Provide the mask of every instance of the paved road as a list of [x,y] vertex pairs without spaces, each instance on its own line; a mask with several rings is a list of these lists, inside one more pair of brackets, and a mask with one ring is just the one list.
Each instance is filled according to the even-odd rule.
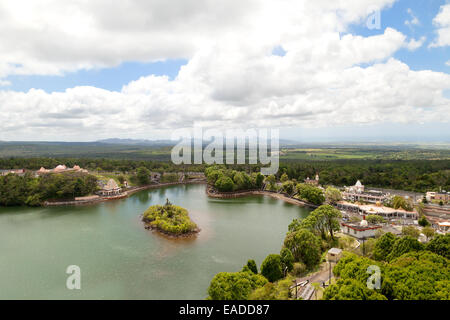
[[[321,286],[323,282],[327,282],[330,278],[330,275],[329,264],[327,263],[323,265],[322,266],[321,270],[311,275],[305,277],[299,278],[297,278],[297,283],[299,283],[306,280],[310,280],[308,284],[316,283],[319,283]],[[306,288],[308,286],[303,286],[305,287],[298,287],[298,293],[297,291],[298,298]],[[331,270],[331,277],[333,277],[334,276]],[[313,294],[311,298],[315,298]],[[334,266],[334,264],[332,264],[332,269]],[[295,294],[295,288],[294,290],[294,296]]]

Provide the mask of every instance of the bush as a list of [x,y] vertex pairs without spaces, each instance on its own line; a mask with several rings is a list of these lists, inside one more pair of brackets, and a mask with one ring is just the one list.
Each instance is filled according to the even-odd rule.
[[303,199],[308,202],[312,203],[316,205],[320,205],[325,201],[325,197],[321,189],[307,184],[298,184],[297,187],[297,191],[299,195],[300,198]]
[[287,278],[274,283],[268,283],[262,287],[258,288],[251,293],[248,300],[288,300],[290,296],[290,287],[292,284],[292,279]]
[[231,178],[227,176],[222,176],[216,181],[215,186],[220,192],[229,192],[233,191],[234,187],[234,184]]
[[375,244],[373,251],[373,256],[375,260],[382,261],[382,260],[386,261],[388,256],[391,252],[396,239],[395,235],[389,232],[380,237]]
[[425,227],[430,226],[430,224],[428,220],[427,220],[425,216],[422,216],[419,220],[418,222],[420,226]]
[[406,253],[413,251],[419,251],[424,249],[423,245],[416,239],[410,236],[404,236],[404,237],[397,239],[394,244],[390,253],[387,258],[387,261],[390,261]]
[[178,235],[194,231],[198,227],[195,223],[190,220],[187,210],[181,207],[170,204],[167,204],[163,206],[159,205],[155,205],[150,207],[144,212],[143,217],[143,221],[147,223],[152,227],[156,228],[162,231],[177,235]]
[[420,235],[420,231],[416,228],[413,226],[405,226],[403,227],[402,228],[402,234],[405,235],[411,236],[413,238],[418,239]]
[[283,273],[281,259],[280,255],[276,254],[271,254],[266,257],[261,266],[261,274],[271,282],[274,282],[282,278],[283,278]]
[[379,224],[385,222],[384,218],[378,215],[370,215],[366,216],[366,221],[371,224]]
[[139,185],[146,185],[150,184],[150,171],[145,167],[138,167],[136,175]]
[[280,253],[282,263],[282,267],[283,273],[286,268],[287,268],[287,271],[291,271],[293,267],[294,258],[290,250],[286,248],[283,248]]
[[238,272],[234,273],[224,272],[216,274],[212,280],[208,289],[209,299],[214,300],[247,300],[252,292],[256,289],[262,287],[267,283],[267,279],[260,275],[254,274],[250,272]]
[[448,259],[450,259],[450,234],[448,233],[444,235],[438,235],[436,236],[427,244],[426,249],[434,253],[442,256]]
[[288,248],[292,253],[294,257],[295,261],[300,261],[304,263],[308,268],[312,268],[317,265],[320,261],[321,255],[321,246],[320,239],[310,231],[305,229],[300,229],[300,230],[293,232],[288,233],[284,241],[284,247]]
[[247,265],[247,266],[251,272],[252,271],[254,274],[258,274],[258,271],[257,266],[255,261],[251,259],[252,260],[248,260]]
[[164,183],[171,183],[178,182],[179,180],[179,178],[178,174],[174,173],[166,173],[161,176],[161,182]]
[[303,275],[307,270],[307,268],[305,264],[300,262],[295,262],[297,263],[294,263],[292,271],[292,275],[299,277]]

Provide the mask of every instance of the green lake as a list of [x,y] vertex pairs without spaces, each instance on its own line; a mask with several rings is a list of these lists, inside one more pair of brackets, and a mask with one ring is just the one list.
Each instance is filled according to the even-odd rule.
[[[310,213],[308,209],[289,204],[273,198],[258,196],[226,200],[211,199],[205,195],[205,185],[183,185],[143,191],[135,194],[128,198],[89,206],[42,208],[0,208],[0,299],[203,299],[207,297],[207,289],[212,278],[217,273],[223,271],[235,272],[240,270],[248,259],[255,259],[259,267],[263,259],[270,253],[279,253],[288,226],[292,219],[305,217]],[[177,239],[169,238],[145,229],[139,218],[148,206],[165,203],[166,197],[174,204],[188,209],[192,220],[203,230],[193,238]],[[66,289],[66,268],[72,264],[81,268],[81,290]]]

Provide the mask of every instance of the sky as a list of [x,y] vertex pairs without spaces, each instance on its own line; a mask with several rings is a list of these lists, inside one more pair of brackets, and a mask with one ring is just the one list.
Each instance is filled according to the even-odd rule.
[[1,0],[0,8],[0,140],[21,141],[92,141],[109,138],[168,139],[175,129],[198,127],[221,129],[279,128],[282,138],[305,142],[325,141],[425,141],[450,142],[450,2],[443,0],[266,0],[229,0],[220,2],[213,0],[123,0],[112,5],[109,1]]

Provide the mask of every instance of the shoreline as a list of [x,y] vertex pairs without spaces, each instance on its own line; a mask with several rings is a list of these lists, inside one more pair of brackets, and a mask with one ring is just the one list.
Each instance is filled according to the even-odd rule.
[[217,191],[208,184],[206,180],[200,179],[202,180],[195,180],[184,182],[175,182],[156,184],[148,185],[139,187],[129,190],[122,194],[114,197],[107,197],[84,201],[75,201],[77,200],[67,201],[51,202],[47,201],[41,206],[45,207],[68,206],[73,206],[94,205],[103,202],[127,198],[135,193],[145,190],[163,188],[161,187],[194,184],[205,184],[206,186],[205,191],[208,197],[219,199],[230,199],[248,196],[266,196],[286,202],[295,205],[303,207],[308,207],[314,209],[319,206],[288,196],[287,194],[264,190],[246,190],[233,192],[221,193]]
[[96,204],[108,201],[123,199],[128,197],[135,193],[145,190],[151,189],[155,189],[163,187],[177,185],[200,184],[206,184],[206,181],[202,180],[191,180],[193,181],[181,182],[175,182],[156,184],[149,185],[138,187],[128,190],[121,194],[117,196],[107,197],[100,197],[96,199],[88,200],[79,200],[61,201],[55,202],[45,201],[41,207],[66,206],[70,206],[91,205]]
[[156,232],[162,235],[175,239],[187,238],[191,238],[198,235],[200,233],[201,229],[197,227],[195,230],[187,232],[188,233],[178,234],[173,234],[169,232],[163,230],[156,227],[153,227],[148,223],[141,219],[142,223],[144,224],[144,228],[153,232]]
[[219,199],[230,199],[248,196],[266,196],[286,202],[297,206],[313,208],[317,208],[318,206],[289,196],[286,194],[280,193],[264,190],[249,190],[225,193],[221,193],[215,190],[215,189],[208,185],[206,188],[206,193],[209,197]]

